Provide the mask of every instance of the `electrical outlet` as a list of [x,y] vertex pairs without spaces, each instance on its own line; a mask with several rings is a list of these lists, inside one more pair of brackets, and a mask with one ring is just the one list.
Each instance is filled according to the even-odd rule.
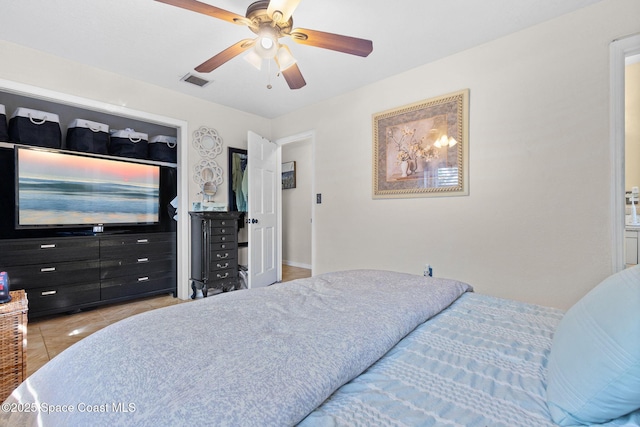
[[316,196],[316,202],[317,204],[321,204],[322,202],[322,197],[321,193],[317,193]]
[[423,275],[424,273],[424,276],[432,277],[433,275],[433,271],[432,267],[428,264],[425,264],[424,270]]

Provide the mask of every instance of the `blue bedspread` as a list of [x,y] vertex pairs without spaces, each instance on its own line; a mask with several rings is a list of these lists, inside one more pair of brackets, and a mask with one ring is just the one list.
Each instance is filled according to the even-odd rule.
[[[367,371],[339,389],[336,393],[301,423],[301,427],[347,426],[387,426],[534,427],[553,426],[546,404],[546,369],[553,333],[564,314],[558,310],[468,292],[440,314],[417,328]],[[625,417],[604,425],[637,425]]]
[[259,289],[238,291],[148,312],[126,319],[93,334],[64,351],[32,375],[7,399],[0,412],[0,425],[89,426],[287,426],[297,423],[342,385],[358,375],[387,352],[418,325],[447,307],[471,287],[459,282],[391,272],[363,270],[327,274]]

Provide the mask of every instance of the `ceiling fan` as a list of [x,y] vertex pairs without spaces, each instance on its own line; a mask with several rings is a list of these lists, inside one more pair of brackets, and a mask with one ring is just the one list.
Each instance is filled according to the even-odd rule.
[[197,72],[206,73],[211,72],[236,56],[248,50],[249,54],[244,58],[259,69],[263,59],[274,59],[291,90],[307,85],[287,45],[278,42],[283,37],[290,37],[294,42],[364,57],[368,56],[373,50],[373,41],[336,34],[300,28],[294,28],[292,15],[300,0],[260,0],[253,3],[247,8],[246,16],[239,15],[196,0],[155,0],[164,3],[200,13],[236,24],[248,26],[258,37],[241,40],[194,68]]

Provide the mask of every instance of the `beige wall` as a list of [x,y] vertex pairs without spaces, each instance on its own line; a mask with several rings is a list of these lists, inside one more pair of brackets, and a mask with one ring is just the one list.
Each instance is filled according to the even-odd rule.
[[[315,209],[316,248],[315,273],[352,268],[384,268],[420,274],[426,261],[433,266],[435,276],[455,278],[469,282],[480,292],[559,307],[567,308],[612,271],[611,260],[609,138],[609,45],[614,39],[640,31],[640,2],[633,0],[606,0],[595,5],[504,38],[415,69],[361,89],[273,120],[275,137],[281,137],[312,129],[316,131],[315,191],[323,194],[323,203]],[[371,114],[455,91],[470,88],[470,195],[465,197],[372,200],[371,194],[372,168]]]
[[625,67],[625,190],[630,192],[633,186],[640,187],[640,61]]

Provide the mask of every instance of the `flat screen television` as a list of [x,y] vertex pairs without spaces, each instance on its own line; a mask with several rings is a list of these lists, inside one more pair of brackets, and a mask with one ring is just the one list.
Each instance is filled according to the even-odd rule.
[[106,158],[95,157],[79,154],[28,148],[16,147],[15,190],[16,228],[75,227],[102,225],[140,225],[157,224],[159,220],[160,167],[156,165]]

